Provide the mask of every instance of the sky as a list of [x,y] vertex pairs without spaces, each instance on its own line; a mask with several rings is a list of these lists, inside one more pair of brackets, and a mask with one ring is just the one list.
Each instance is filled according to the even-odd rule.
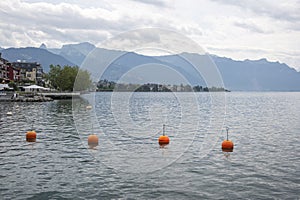
[[84,42],[96,44],[130,30],[153,27],[165,29],[174,31],[187,37],[199,44],[207,53],[228,57],[237,60],[249,59],[254,60],[266,58],[270,61],[277,61],[287,64],[300,72],[300,0],[183,0],[74,0],[0,0],[0,47],[4,48],[13,47],[25,47],[29,46],[38,47],[44,42],[48,48],[59,48],[65,44]]

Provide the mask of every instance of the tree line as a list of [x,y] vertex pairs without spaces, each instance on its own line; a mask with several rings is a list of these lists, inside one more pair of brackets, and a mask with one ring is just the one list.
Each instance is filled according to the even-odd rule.
[[181,85],[168,85],[152,83],[142,84],[122,83],[117,83],[113,81],[109,81],[106,79],[102,80],[100,80],[97,84],[97,91],[122,91],[127,92],[125,91],[144,92],[220,92],[224,91],[227,92],[229,91],[221,87],[210,87],[210,88],[197,85],[195,86],[179,84]]

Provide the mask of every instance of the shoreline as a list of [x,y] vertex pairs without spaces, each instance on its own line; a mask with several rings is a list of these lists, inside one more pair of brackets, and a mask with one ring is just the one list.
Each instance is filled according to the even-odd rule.
[[11,99],[13,98],[0,98],[0,102],[47,102],[55,100],[49,97],[40,96],[36,96],[30,97],[21,96],[19,97]]
[[47,102],[55,100],[62,100],[67,99],[78,98],[80,97],[80,93],[67,92],[53,93],[23,93],[19,94],[14,92],[9,91],[7,92],[2,92],[0,96],[0,102]]

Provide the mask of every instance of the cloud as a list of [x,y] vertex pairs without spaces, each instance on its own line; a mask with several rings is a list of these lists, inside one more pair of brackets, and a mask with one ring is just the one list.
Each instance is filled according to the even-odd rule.
[[156,6],[163,7],[168,7],[169,5],[167,1],[159,0],[131,0],[134,1],[142,3]]
[[[0,47],[38,46],[42,43],[46,43],[49,48],[59,47],[64,44],[82,42],[86,41],[97,44],[122,33],[140,28],[156,27],[171,30],[190,38],[202,46],[215,47],[207,49],[212,52],[221,55],[226,55],[239,59],[263,57],[272,58],[276,56],[295,67],[295,63],[300,63],[300,55],[289,56],[290,60],[286,59],[289,55],[282,56],[281,51],[291,54],[299,51],[300,11],[299,1],[293,0],[288,1],[280,0],[275,2],[270,0],[252,1],[218,0],[189,0],[183,1],[161,0],[121,0],[101,0],[97,1],[83,0],[12,0],[8,1],[0,1]],[[141,37],[148,41],[160,41],[152,34],[142,33]],[[259,51],[255,52],[247,51],[251,49],[267,49],[268,51],[263,53]],[[229,50],[238,48],[246,50],[235,52]]]
[[252,23],[240,22],[234,22],[234,25],[241,28],[248,30],[252,32],[261,33],[272,33],[272,31],[268,31],[263,29]]
[[134,51],[135,52],[146,52],[151,55],[166,54],[179,54],[183,52],[188,52],[193,53],[204,54],[203,50],[197,43],[193,41],[189,38],[182,34],[177,32],[165,29],[157,28],[146,28],[142,29],[138,29],[122,33],[96,46],[102,48],[120,50],[130,52]]
[[[111,4],[110,9],[99,7],[83,7],[79,4],[74,4],[64,3],[54,4],[47,2],[25,2],[17,0],[10,1],[0,1],[0,18],[6,20],[2,22],[4,27],[10,24],[17,26],[9,26],[4,28],[21,36],[22,35],[28,37],[35,36],[36,42],[28,40],[24,41],[23,43],[29,42],[30,45],[40,45],[32,43],[38,43],[44,34],[45,39],[51,40],[51,38],[58,40],[62,40],[63,43],[74,40],[79,38],[83,39],[88,37],[93,43],[98,43],[100,38],[102,41],[104,36],[108,37],[125,31],[143,27],[160,27],[179,30],[187,34],[195,33],[199,33],[195,24],[187,23],[177,24],[178,20],[171,18],[170,19],[164,16],[165,13],[152,13],[153,10],[157,10],[157,8],[152,8],[148,9],[149,6],[132,4],[134,6],[138,7],[135,12],[131,12],[131,6],[127,7],[125,6],[120,9],[115,8],[117,5]],[[154,1],[156,4],[163,5],[163,1]],[[146,12],[151,13],[151,15],[147,15]],[[16,42],[15,45],[21,44]],[[0,45],[5,45],[4,42]],[[132,3],[130,1],[126,3]]]
[[[48,39],[53,38],[69,41],[73,39],[77,39],[82,37],[81,33],[85,33],[82,38],[87,35],[95,40],[103,39],[103,35],[107,36],[130,29],[133,29],[140,26],[157,24],[153,18],[149,19],[145,17],[125,13],[121,14],[114,10],[110,11],[100,8],[82,8],[77,5],[62,3],[56,5],[44,2],[32,3],[28,3],[17,1],[9,1],[3,2],[0,3],[1,7],[0,18],[5,20],[0,23],[6,35],[10,32],[25,36],[25,32],[28,37],[33,36],[38,38],[44,34],[44,36],[49,35]],[[6,37],[13,41],[15,40],[10,37]],[[96,33],[101,33],[99,37]],[[136,18],[140,18],[137,22]],[[8,41],[3,44],[4,46]]]
[[[33,5],[16,1],[13,5],[2,3],[1,8],[0,17],[6,21],[0,21],[1,32],[1,36],[2,45],[8,46],[9,44],[13,46],[38,46],[41,42],[51,43],[51,45],[55,44],[78,41],[84,39],[88,40],[90,37],[96,39],[101,39],[107,38],[108,34],[106,30],[115,29],[116,24],[111,24],[107,19],[103,18],[94,19],[88,15],[85,15],[79,7],[75,5],[61,4],[57,6],[46,3],[37,3]],[[100,27],[103,27],[102,32]]]
[[101,28],[104,29],[118,29],[121,23],[127,19],[121,19],[112,17],[106,10],[100,8],[94,9],[81,9],[80,6],[63,3],[56,5],[51,4],[47,3],[39,3],[29,4],[16,1],[15,5],[7,4],[2,4],[1,8],[3,12],[1,12],[2,16],[6,18],[6,22],[14,23],[18,22],[20,26],[25,26],[34,27],[42,25],[46,25],[58,28],[73,29],[87,29],[92,30]]
[[300,14],[299,12],[300,8],[300,4],[299,0],[281,1],[266,0],[254,1],[250,1],[228,0],[213,0],[213,1],[227,5],[238,7],[244,10],[248,10],[258,15],[265,15],[278,20],[292,21],[296,22],[300,20]]

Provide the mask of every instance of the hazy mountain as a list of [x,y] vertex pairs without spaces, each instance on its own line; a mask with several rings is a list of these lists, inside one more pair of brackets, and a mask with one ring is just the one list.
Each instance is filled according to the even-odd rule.
[[[164,77],[165,81],[171,83],[179,83],[186,80],[193,85],[199,84],[205,86],[220,86],[218,80],[214,80],[210,74],[214,75],[215,72],[207,73],[206,74],[204,65],[208,68],[213,68],[208,57],[204,55],[185,53],[178,55],[152,57],[131,53],[127,53],[114,61],[107,70],[103,77],[113,80],[118,80],[122,74],[132,74],[127,76],[135,83],[139,79],[144,81],[148,79],[156,80],[158,75]],[[236,61],[229,58],[224,58],[216,56],[210,56],[216,65],[219,71],[225,87],[231,90],[262,91],[300,91],[300,73],[286,65],[278,62],[270,62],[265,59],[257,60]],[[201,63],[200,73],[187,61],[184,58],[195,63]],[[145,66],[136,73],[130,72],[137,66]],[[174,72],[179,73],[184,79],[184,80],[177,76],[174,76]],[[168,66],[171,70],[165,70],[164,66]]]
[[[160,56],[151,57],[142,55],[132,52],[117,51],[97,48],[93,45],[89,43],[74,44],[65,45],[61,48],[53,49],[47,49],[46,45],[41,45],[42,48],[17,48],[1,49],[2,56],[10,61],[23,60],[41,63],[47,73],[50,64],[70,65],[72,66],[76,65],[80,66],[84,60],[84,65],[90,67],[88,68],[95,72],[99,71],[99,66],[108,66],[100,79],[119,80],[135,82],[158,82],[174,84],[178,84],[188,82],[194,85],[198,84],[204,86],[212,86],[215,82],[209,82],[210,79],[207,74],[217,73],[208,71],[214,68],[211,64],[211,58],[216,65],[226,88],[233,90],[260,91],[300,91],[300,73],[286,65],[278,62],[270,62],[265,59],[237,61],[228,58],[211,55],[211,56],[187,53],[183,53],[178,55]],[[190,63],[200,63],[200,75]],[[85,59],[88,54],[92,59]],[[89,55],[90,52],[95,56]]]
[[[174,64],[170,63],[160,60],[156,57],[146,56],[131,52],[117,51],[97,48],[90,54],[88,59],[86,59],[82,67],[86,67],[92,72],[94,77],[98,77],[100,79],[108,79],[108,80],[125,82],[134,83],[149,83],[147,82],[156,83],[154,82],[169,84],[179,84],[184,83],[188,81],[192,84],[199,84],[204,85],[205,83],[199,74],[195,73],[186,66],[181,67]],[[102,68],[107,68],[103,71],[99,71],[104,69]]]
[[[231,90],[262,91],[300,91],[300,73],[286,65],[278,62],[270,62],[265,59],[257,60],[236,61],[229,58],[224,58],[212,55],[211,56],[187,53],[183,53],[178,55],[162,56],[153,57],[141,55],[131,52],[119,52],[119,55],[114,55],[115,58],[106,70],[102,77],[111,80],[119,80],[122,75],[132,82],[141,82],[159,80],[162,82],[174,83],[179,84],[187,81],[194,85],[198,84],[204,86],[220,86],[218,81],[209,76],[216,74],[216,72],[208,72],[205,70],[215,68],[211,63],[210,57],[214,61],[219,71],[225,87]],[[114,51],[101,49],[98,55],[104,55],[101,62],[100,58],[93,60],[89,63],[90,68],[95,72],[100,65],[105,66],[106,62],[102,60],[112,55]],[[200,75],[190,63],[200,63]],[[176,73],[180,74],[181,77],[173,75]]]
[[[278,62],[270,62],[265,59],[256,60],[252,60],[236,61],[229,58],[214,56],[216,55],[211,55],[212,60],[213,60],[221,74],[225,87],[231,90],[263,91],[300,91],[300,73],[286,65]],[[176,65],[181,68],[191,69],[190,64],[186,61],[180,59],[180,55],[165,56],[157,57],[157,59]],[[203,56],[199,55],[194,55],[199,57],[200,63]],[[195,74],[195,71],[189,71],[189,74]]]
[[43,49],[47,49],[47,46],[43,43],[42,43],[39,48]]
[[80,66],[83,61],[88,54],[88,53],[92,51],[95,47],[94,45],[87,42],[83,42],[85,43],[73,44],[71,44],[63,45],[61,49],[48,49],[48,51],[59,55],[67,59],[68,60],[72,61],[75,65]]
[[267,91],[300,91],[300,73],[294,69],[289,67],[288,65],[277,62],[270,62],[265,59],[256,60],[252,60],[237,61],[227,58],[223,58],[216,56],[212,56],[213,59],[220,71],[224,80],[225,86],[234,90],[244,90]]
[[14,62],[18,60],[24,60],[28,62],[37,62],[41,64],[43,68],[44,71],[47,72],[49,71],[49,66],[52,64],[56,65],[57,64],[62,65],[60,66],[69,65],[74,66],[74,64],[60,55],[54,54],[50,52],[45,49],[30,47],[26,47],[28,48],[10,48],[1,50],[2,54],[2,57],[10,61],[10,62]]

